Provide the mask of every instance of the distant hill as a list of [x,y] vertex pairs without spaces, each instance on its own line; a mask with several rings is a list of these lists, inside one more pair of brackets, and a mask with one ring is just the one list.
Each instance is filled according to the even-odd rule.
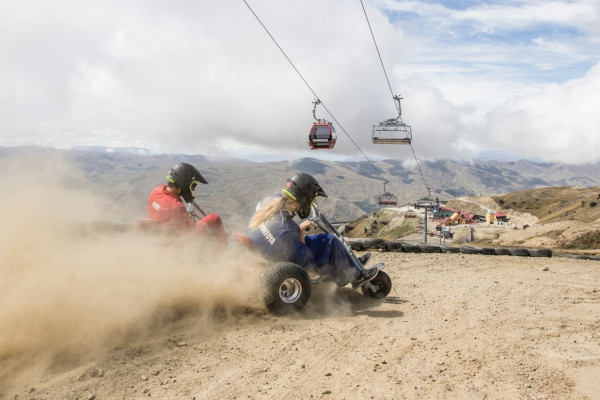
[[496,196],[492,197],[500,207],[514,210],[529,213],[537,217],[539,223],[547,223],[568,220],[575,220],[590,223],[600,223],[600,188],[596,187],[591,188],[573,187],[549,187],[539,189],[513,192],[500,196]]
[[[107,219],[130,223],[146,213],[146,199],[152,189],[163,182],[169,167],[181,160],[198,166],[209,183],[197,190],[199,203],[207,212],[219,212],[229,225],[243,230],[257,202],[265,195],[279,191],[286,179],[298,170],[314,175],[325,189],[330,198],[320,200],[321,210],[333,221],[349,221],[378,209],[377,198],[383,191],[383,179],[367,161],[340,162],[326,161],[313,158],[258,163],[239,159],[214,158],[203,155],[146,155],[137,148],[131,153],[100,148],[59,150],[40,147],[0,147],[0,166],[5,172],[25,164],[29,168],[46,168],[53,163],[66,164],[73,173],[68,177],[70,185],[77,185],[113,202],[106,214]],[[389,182],[386,189],[398,195],[400,204],[411,203],[427,194],[425,185],[432,188],[431,196],[447,200],[460,196],[501,195],[522,190],[556,186],[574,186],[587,187],[600,186],[600,166],[588,164],[580,166],[522,161],[513,162],[491,161],[461,162],[450,160],[426,161],[419,163],[425,182],[416,167],[406,167],[402,160],[372,161]],[[520,201],[506,197],[505,205]],[[10,173],[20,174],[19,170]]]

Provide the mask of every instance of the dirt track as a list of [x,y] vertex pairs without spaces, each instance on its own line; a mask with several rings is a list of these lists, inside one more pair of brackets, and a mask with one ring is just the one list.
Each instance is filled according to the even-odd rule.
[[170,320],[164,320],[145,336],[136,336],[103,353],[72,359],[67,358],[39,375],[10,376],[17,386],[0,385],[0,398],[37,399],[139,399],[144,398],[219,399],[277,399],[286,398],[365,399],[600,399],[600,262],[559,258],[536,258],[447,254],[374,253],[371,263],[384,261],[394,284],[393,292],[383,301],[371,300],[348,288],[338,289],[325,285],[316,288],[308,306],[299,316],[288,318],[271,316],[254,303],[232,309],[189,307]]

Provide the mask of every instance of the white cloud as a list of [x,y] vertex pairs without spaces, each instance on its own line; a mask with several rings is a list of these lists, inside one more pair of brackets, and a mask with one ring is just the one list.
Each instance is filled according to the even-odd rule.
[[546,161],[554,161],[558,160],[569,163],[597,162],[600,151],[600,115],[597,110],[600,99],[600,64],[596,64],[583,78],[570,81],[562,85],[550,84],[542,87],[538,93],[509,99],[506,104],[490,113],[485,129],[479,133],[490,149],[516,154],[524,158],[531,157]]
[[[397,115],[361,6],[340,0],[292,2],[288,1],[248,0],[251,6],[336,120],[338,139],[334,152],[310,151],[307,144],[314,96],[242,1],[234,2],[137,1],[84,3],[72,0],[14,2],[0,16],[0,47],[3,57],[0,78],[0,145],[35,144],[64,147],[79,145],[138,146],[158,151],[229,155],[269,152],[312,157],[355,156],[360,154],[342,127],[369,157],[386,156],[411,160],[414,156],[408,147],[375,145],[370,142],[371,125]],[[577,82],[594,80],[596,68],[586,73],[598,59],[598,3],[591,0],[541,2],[519,1],[475,5],[453,10],[433,2],[392,1],[364,3],[394,92],[403,94],[403,120],[413,126],[414,148],[419,159],[470,157],[483,150],[493,151],[504,139],[507,113],[530,127],[528,151],[509,150],[526,158],[573,160],[563,153],[546,150],[544,158],[536,150],[547,146],[547,134],[532,130],[547,128],[533,123],[535,116],[548,111],[535,107],[556,91],[568,98],[576,118],[560,120],[573,131],[598,124],[593,117],[577,111],[590,94]],[[322,106],[316,117],[331,119]],[[557,107],[550,96],[546,109]]]

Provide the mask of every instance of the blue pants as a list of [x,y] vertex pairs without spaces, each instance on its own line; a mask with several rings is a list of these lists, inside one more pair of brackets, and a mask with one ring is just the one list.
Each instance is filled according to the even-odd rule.
[[341,286],[345,285],[356,280],[360,274],[360,268],[349,254],[340,240],[332,234],[327,233],[305,237],[305,243],[313,255],[315,264],[323,275],[329,275],[332,281]]

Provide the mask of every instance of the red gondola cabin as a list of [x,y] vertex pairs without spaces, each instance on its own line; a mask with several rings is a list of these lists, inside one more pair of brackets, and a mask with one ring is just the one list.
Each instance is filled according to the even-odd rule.
[[320,123],[314,123],[311,128],[309,132],[309,144],[312,149],[331,149],[334,147],[337,137],[335,130],[332,123],[328,122]]

